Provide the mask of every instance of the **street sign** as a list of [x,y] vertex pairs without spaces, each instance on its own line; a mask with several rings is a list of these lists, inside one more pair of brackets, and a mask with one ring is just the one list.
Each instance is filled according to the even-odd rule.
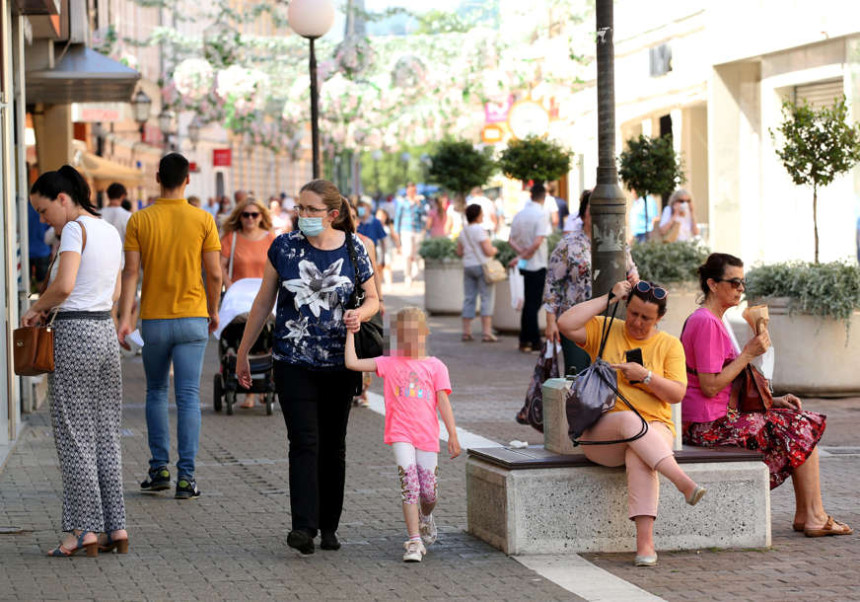
[[231,167],[232,162],[231,149],[227,148],[228,149],[213,149],[213,167]]

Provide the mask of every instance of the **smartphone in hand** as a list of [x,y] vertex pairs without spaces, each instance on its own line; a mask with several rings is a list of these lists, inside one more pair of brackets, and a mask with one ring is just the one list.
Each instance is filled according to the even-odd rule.
[[625,353],[627,363],[637,363],[644,366],[643,356],[641,347],[628,350]]

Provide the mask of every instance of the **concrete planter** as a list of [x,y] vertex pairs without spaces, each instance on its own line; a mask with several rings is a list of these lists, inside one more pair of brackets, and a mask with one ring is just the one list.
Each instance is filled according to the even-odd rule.
[[769,305],[770,322],[768,329],[775,351],[773,386],[779,392],[791,392],[801,395],[824,396],[851,396],[860,394],[860,373],[852,359],[860,355],[860,312],[854,312],[848,334],[844,322],[812,315],[798,313],[788,314],[789,298],[769,298],[755,302]]
[[697,283],[684,282],[682,283],[673,283],[667,286],[668,295],[667,312],[659,324],[659,329],[679,338],[685,321],[689,315],[699,307],[695,300],[702,295]]
[[[495,284],[495,293],[493,319],[492,323],[495,330],[504,333],[519,333],[520,329],[520,325],[521,311],[513,309],[511,305],[510,284],[508,280]],[[541,309],[538,316],[539,324],[539,328],[543,331],[546,326],[546,320],[545,311]]]
[[463,285],[463,267],[460,259],[424,259],[424,298],[425,310],[431,314],[461,315],[464,298]]

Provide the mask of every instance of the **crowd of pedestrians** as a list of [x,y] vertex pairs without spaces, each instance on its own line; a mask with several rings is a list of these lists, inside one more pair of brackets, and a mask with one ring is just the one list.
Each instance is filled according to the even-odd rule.
[[[119,183],[108,187],[106,206],[97,209],[85,179],[69,165],[40,176],[30,191],[31,218],[35,279],[50,282],[22,319],[24,326],[54,320],[56,369],[49,377],[52,422],[63,481],[62,539],[49,556],[130,549],[124,505],[120,438],[122,381],[119,347],[128,345],[139,319],[146,384],[146,422],[150,459],[140,491],[154,494],[172,488],[168,390],[172,373],[177,411],[175,499],[186,500],[201,496],[195,473],[201,421],[200,380],[208,337],[219,328],[221,295],[241,279],[261,282],[235,355],[237,381],[247,389],[252,381],[249,353],[274,309],[273,377],[287,430],[291,520],[287,544],[304,555],[321,549],[337,551],[346,473],[346,434],[351,406],[366,394],[370,373],[383,377],[386,412],[384,442],[393,448],[407,536],[403,561],[420,562],[438,535],[432,510],[436,507],[440,416],[449,433],[448,452],[453,459],[460,451],[450,399],[452,388],[445,363],[426,353],[427,317],[414,306],[390,316],[398,351],[391,356],[360,357],[355,343],[363,325],[384,315],[383,286],[399,253],[407,287],[420,274],[418,250],[424,238],[455,237],[457,254],[463,259],[462,341],[473,341],[472,321],[480,315],[482,342],[498,342],[492,327],[495,285],[487,281],[484,267],[499,251],[493,243],[506,223],[503,212],[477,188],[460,208],[443,194],[426,199],[411,182],[400,199],[347,199],[333,183],[316,179],[304,185],[295,199],[272,197],[265,203],[246,191],[201,203],[185,196],[190,180],[188,160],[176,152],[162,157],[156,177],[161,193],[144,210],[128,211],[128,191]],[[527,353],[560,342],[569,374],[584,370],[601,353],[619,375],[619,389],[641,416],[620,403],[583,433],[582,441],[625,440],[584,448],[589,459],[605,466],[627,466],[628,512],[637,532],[636,565],[653,567],[657,560],[652,531],[657,515],[658,473],[667,477],[692,506],[707,493],[684,473],[673,457],[671,405],[683,402],[682,438],[691,445],[736,446],[762,450],[774,488],[790,477],[797,495],[794,528],[810,537],[851,534],[852,528],[825,513],[818,476],[818,446],[827,418],[805,410],[793,394],[774,399],[774,409],[737,419],[726,405],[734,378],[771,345],[765,331],[739,349],[722,322],[723,313],[740,302],[745,283],[741,259],[715,252],[699,270],[703,304],[690,318],[680,340],[657,328],[670,300],[664,287],[640,279],[628,247],[625,279],[601,297],[592,297],[590,193],[584,191],[575,212],[538,181],[510,224],[511,272],[522,276],[524,289],[518,349]],[[687,241],[699,234],[689,191],[677,190],[660,216],[651,198],[635,200],[630,215],[633,243],[659,237]],[[627,318],[610,322],[600,314],[624,300]],[[551,233],[564,232],[554,250],[547,245]],[[51,263],[50,229],[54,231],[56,268]],[[546,309],[546,328],[541,332],[537,315]],[[644,421],[649,427],[641,438],[632,437]],[[248,394],[242,407],[255,407],[255,396]]]

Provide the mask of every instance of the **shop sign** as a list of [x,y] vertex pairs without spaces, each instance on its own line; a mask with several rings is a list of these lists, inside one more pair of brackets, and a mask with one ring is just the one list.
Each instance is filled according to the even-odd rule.
[[514,104],[514,96],[510,94],[504,102],[496,102],[490,101],[485,104],[485,123],[487,124],[502,123],[507,122],[511,108]]
[[231,149],[227,148],[228,149],[213,149],[213,167],[231,167],[232,162]]
[[71,107],[72,119],[73,122],[95,123],[99,122],[106,123],[114,123],[124,121],[124,113],[125,103],[72,103]]
[[484,144],[496,144],[502,141],[504,137],[503,127],[498,124],[488,124],[483,127],[482,134],[482,140]]
[[532,100],[523,100],[514,104],[510,111],[508,122],[508,126],[513,136],[519,139],[524,139],[530,136],[535,136],[540,137],[545,135],[549,132],[550,118],[550,113],[540,104]]

